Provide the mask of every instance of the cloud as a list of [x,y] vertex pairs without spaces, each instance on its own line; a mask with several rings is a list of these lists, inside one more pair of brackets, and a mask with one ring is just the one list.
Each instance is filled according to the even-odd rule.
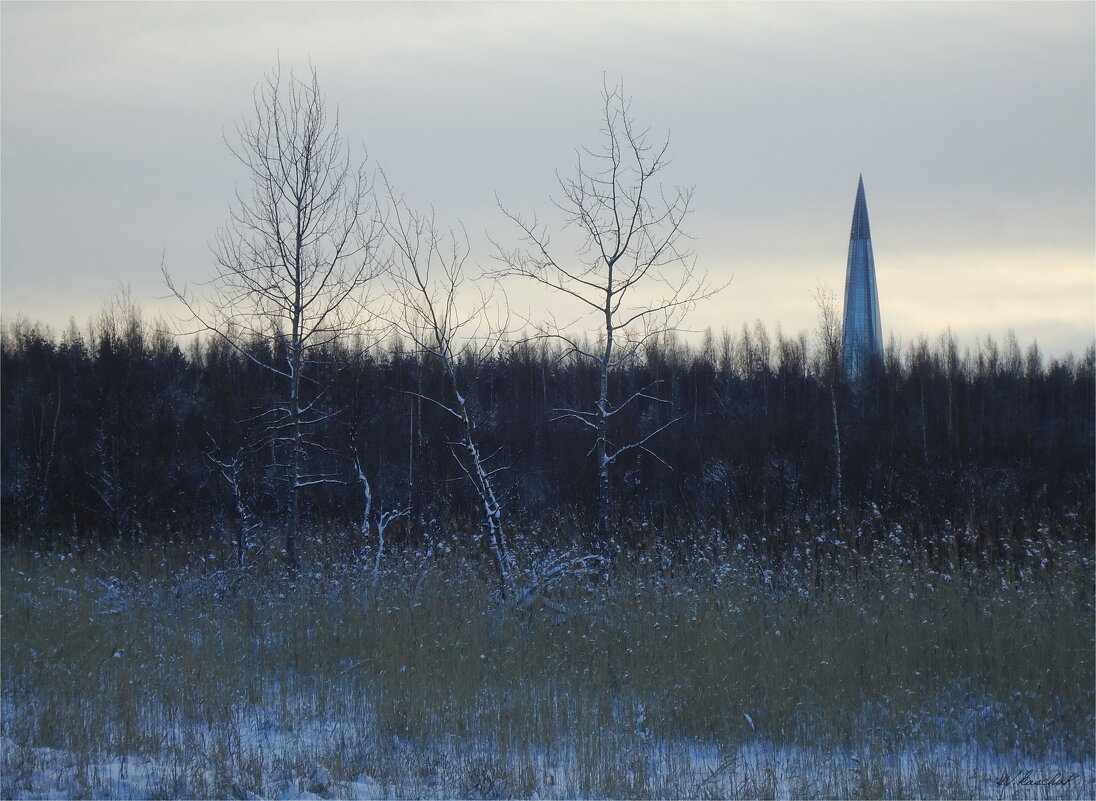
[[[813,328],[811,291],[820,279],[840,290],[856,177],[864,172],[885,314],[905,337],[959,315],[916,281],[928,262],[945,263],[969,318],[984,326],[1077,331],[1065,346],[1080,349],[1093,335],[1093,306],[1077,302],[1079,272],[1094,273],[1096,93],[1096,8],[1090,4],[558,3],[219,3],[215,4],[3,3],[2,13],[3,172],[2,307],[5,317],[20,312],[61,325],[70,314],[85,319],[122,280],[147,300],[157,296],[160,253],[186,278],[208,275],[210,241],[243,175],[221,141],[250,111],[251,90],[279,55],[285,67],[305,71],[312,62],[351,142],[364,145],[415,203],[435,206],[441,220],[466,223],[479,261],[490,258],[485,232],[508,236],[494,201],[551,219],[555,174],[572,169],[575,147],[597,142],[600,81],[624,78],[638,121],[656,136],[671,132],[671,181],[696,187],[696,212],[689,225],[700,261],[718,277],[736,276],[728,295],[690,322],[735,329],[754,316],[792,331]],[[1066,276],[1035,292],[1027,279],[997,276],[987,265],[1005,263],[1012,277],[1036,261]],[[902,292],[887,298],[889,270]]]

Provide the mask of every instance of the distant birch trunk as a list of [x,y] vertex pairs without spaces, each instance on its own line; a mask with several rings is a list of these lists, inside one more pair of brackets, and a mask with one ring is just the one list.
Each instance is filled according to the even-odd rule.
[[372,572],[374,585],[379,578],[385,546],[385,531],[392,522],[411,513],[410,506],[387,509],[378,508],[374,515],[374,501],[372,487],[366,473],[365,467],[357,446],[358,434],[358,421],[355,417],[350,423],[349,447],[356,476],[361,487],[364,506],[359,528],[362,538],[363,547],[368,549],[374,530],[376,538]]
[[244,452],[240,450],[230,459],[218,458],[216,455],[219,449],[215,441],[212,450],[206,457],[217,467],[222,478],[228,485],[232,493],[237,519],[236,549],[237,553],[237,567],[243,568],[250,542],[250,535],[259,525],[245,499],[242,477],[245,464]]
[[819,318],[817,331],[820,354],[820,369],[828,390],[830,404],[833,436],[831,479],[831,495],[835,510],[839,515],[843,509],[842,486],[842,458],[841,435],[838,412],[838,382],[843,373],[841,361],[842,345],[842,326],[836,310],[836,300],[832,292],[819,287],[813,295],[819,311]]

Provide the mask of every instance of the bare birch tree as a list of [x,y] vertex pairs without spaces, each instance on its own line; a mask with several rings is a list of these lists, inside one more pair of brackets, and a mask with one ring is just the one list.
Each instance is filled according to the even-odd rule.
[[[310,376],[311,356],[355,327],[362,308],[360,296],[380,271],[376,253],[377,237],[370,182],[364,163],[355,164],[339,128],[338,114],[330,115],[314,69],[305,80],[283,75],[279,65],[256,87],[253,119],[236,127],[239,142],[228,147],[247,171],[251,190],[238,192],[227,222],[214,241],[215,271],[198,296],[177,285],[164,270],[169,289],[181,300],[200,329],[225,339],[243,356],[281,379],[281,401],[259,413],[265,440],[279,454],[277,466],[285,482],[285,552],[290,566],[296,566],[301,488],[333,480],[331,476],[309,472],[309,457],[317,446],[307,433],[331,414],[322,409],[323,391]],[[270,349],[259,355],[246,342],[269,341]]]
[[346,416],[346,445],[355,476],[362,492],[363,509],[359,525],[363,546],[368,549],[372,540],[375,544],[372,573],[374,584],[379,580],[386,542],[385,535],[388,526],[411,513],[410,505],[399,504],[387,507],[376,502],[372,485],[367,474],[366,459],[359,443],[365,441],[363,419],[376,415],[376,409],[365,410],[360,386],[356,381]]
[[[599,383],[594,408],[559,410],[560,417],[577,421],[593,433],[598,477],[598,533],[607,533],[610,515],[610,468],[622,454],[639,450],[663,461],[651,448],[651,441],[680,418],[617,438],[610,433],[612,418],[635,402],[669,404],[648,386],[621,400],[613,400],[610,380],[617,368],[636,358],[645,344],[676,327],[695,302],[714,293],[706,275],[698,271],[683,225],[690,210],[692,188],[665,189],[659,180],[668,163],[668,139],[651,145],[647,131],[636,128],[623,86],[603,87],[603,124],[600,149],[580,149],[573,178],[557,177],[562,196],[552,202],[564,216],[564,232],[576,234],[575,253],[565,256],[553,244],[546,225],[502,207],[503,214],[517,226],[522,244],[510,250],[496,244],[499,277],[522,277],[572,301],[580,310],[578,318],[563,325],[555,320],[537,326],[541,335],[562,339],[571,353],[596,365]],[[590,347],[580,338],[583,333],[593,336],[597,345]]]
[[458,374],[458,363],[467,355],[481,359],[495,352],[505,328],[488,320],[496,295],[481,291],[474,294],[469,307],[461,307],[468,293],[462,294],[466,279],[464,268],[469,255],[467,236],[440,232],[433,213],[428,216],[409,207],[384,178],[387,209],[383,225],[392,247],[392,272],[395,283],[394,301],[400,313],[395,323],[414,343],[419,352],[438,361],[446,381],[444,398],[415,393],[445,413],[455,424],[457,435],[450,443],[451,453],[479,499],[487,543],[496,568],[501,599],[508,598],[511,584],[511,562],[502,515],[502,503],[494,478],[503,467],[489,467],[490,457],[482,452],[476,419]]
[[217,457],[219,449],[214,440],[213,450],[206,454],[211,463],[218,468],[218,472],[231,490],[234,502],[237,520],[237,525],[235,538],[237,562],[237,567],[243,568],[246,555],[251,544],[250,535],[260,525],[245,499],[242,475],[245,469],[246,459],[242,448],[231,457]]

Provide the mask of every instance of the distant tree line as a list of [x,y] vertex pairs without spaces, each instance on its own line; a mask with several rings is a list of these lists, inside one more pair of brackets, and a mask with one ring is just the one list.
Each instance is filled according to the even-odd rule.
[[[770,334],[760,324],[689,346],[671,333],[649,340],[630,362],[614,369],[614,401],[656,385],[665,403],[623,407],[615,424],[623,430],[662,430],[648,451],[637,449],[621,461],[611,488],[609,538],[630,546],[687,535],[691,538],[759,533],[791,544],[806,522],[869,520],[875,515],[902,522],[910,538],[930,540],[947,526],[996,529],[997,534],[1028,536],[1038,525],[1055,526],[1092,538],[1096,347],[1081,356],[1046,360],[1034,344],[1024,352],[1011,334],[1001,346],[988,338],[962,351],[952,335],[890,347],[865,381],[852,384],[832,372],[825,348],[803,335]],[[149,324],[125,298],[111,303],[86,333],[73,328],[59,336],[23,320],[8,325],[0,341],[0,450],[2,454],[2,528],[5,541],[61,537],[131,546],[158,539],[220,539],[249,547],[279,547],[277,532],[286,510],[273,447],[259,432],[262,412],[276,404],[281,390],[274,375],[216,337],[181,343]],[[332,411],[311,428],[307,472],[331,478],[301,490],[302,529],[308,537],[344,536],[372,548],[376,525],[361,525],[366,503],[388,516],[391,545],[473,531],[482,524],[482,504],[448,447],[461,433],[431,397],[443,397],[448,376],[438,359],[406,349],[401,338],[372,343],[359,337],[338,340],[311,353],[311,381],[301,393]],[[480,446],[498,468],[494,480],[510,526],[549,542],[581,540],[597,531],[599,472],[587,431],[558,410],[592,406],[600,390],[597,367],[545,339],[463,350],[455,369]],[[276,340],[255,338],[250,354],[270,362]]]

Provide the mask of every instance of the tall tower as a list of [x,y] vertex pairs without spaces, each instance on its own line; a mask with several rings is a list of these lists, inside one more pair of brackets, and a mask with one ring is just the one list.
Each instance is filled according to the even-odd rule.
[[843,327],[843,355],[846,373],[853,378],[860,377],[873,357],[881,358],[883,354],[882,337],[874,260],[863,182],[861,174],[856,197],[852,222],[846,276]]

